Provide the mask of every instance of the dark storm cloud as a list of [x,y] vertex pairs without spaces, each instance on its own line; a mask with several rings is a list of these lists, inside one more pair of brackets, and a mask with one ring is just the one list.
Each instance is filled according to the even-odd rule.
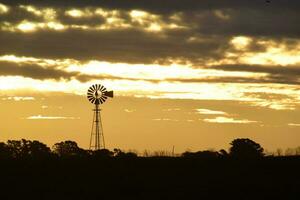
[[262,79],[263,78],[258,79],[262,82],[271,83],[292,84],[298,84],[300,83],[299,79],[300,73],[300,67],[298,66],[273,66],[253,65],[242,65],[238,64],[240,65],[222,65],[209,67],[207,68],[226,71],[230,71],[249,72],[260,73],[264,73],[267,75],[266,77]]
[[169,12],[188,11],[193,11],[215,9],[224,9],[228,8],[235,9],[266,9],[270,8],[279,10],[290,9],[297,10],[300,5],[300,1],[290,0],[275,0],[268,3],[264,0],[222,0],[223,1],[217,0],[185,0],[184,2],[181,0],[163,0],[165,1],[157,0],[107,0],[103,1],[97,0],[78,0],[66,1],[54,0],[50,1],[30,0],[25,1],[17,0],[3,0],[0,2],[10,5],[28,4],[41,6],[56,7],[91,7],[95,6],[102,7],[110,9],[126,9],[124,10],[139,9],[146,10],[152,12],[165,13]]
[[222,65],[209,67],[207,68],[211,68],[226,71],[240,71],[247,72],[266,73],[274,76],[278,75],[297,76],[299,76],[300,74],[300,67],[298,66],[275,66],[255,65],[242,65],[238,64],[240,65]]
[[8,62],[4,61],[0,61],[0,75],[5,76],[18,76],[29,77],[35,79],[42,79],[40,80],[49,79],[53,79],[57,80],[62,79],[71,79],[72,77],[76,77],[79,73],[67,72],[53,68],[45,68],[38,65],[32,64],[24,64],[20,65],[16,63]]
[[[262,73],[268,73],[267,77],[261,78],[233,77],[229,76],[223,77],[201,78],[169,78],[160,80],[156,79],[128,78],[109,75],[92,75],[82,74],[79,72],[70,72],[58,69],[54,66],[46,68],[36,64],[30,64],[24,63],[20,64],[12,62],[0,61],[0,75],[5,76],[21,76],[39,80],[45,80],[50,79],[59,81],[60,80],[66,80],[75,79],[81,82],[87,82],[87,81],[104,79],[113,80],[145,81],[155,83],[163,81],[164,82],[191,83],[267,83],[290,84],[300,84],[298,77],[300,73],[300,70],[296,68],[285,69],[275,69],[271,67],[255,66],[250,66],[244,67],[239,66],[222,66],[214,67],[227,71],[244,71]],[[239,67],[243,70],[238,70]],[[249,70],[245,70],[246,67]],[[280,72],[284,71],[284,73]]]
[[92,79],[116,79],[116,77],[102,76],[97,76],[85,75],[78,72],[69,72],[58,69],[54,67],[49,67],[45,68],[35,64],[23,64],[25,63],[19,64],[11,62],[1,61],[0,62],[0,75],[3,76],[21,76],[34,79],[41,80],[45,80],[50,79],[59,81],[60,80],[65,80],[76,79],[82,82],[84,82],[88,81]]
[[45,80],[50,79],[59,81],[60,80],[66,80],[75,79],[82,82],[86,82],[92,80],[108,79],[111,80],[130,80],[134,81],[139,80],[143,80],[153,82],[158,82],[158,80],[129,78],[107,75],[92,75],[82,74],[79,72],[70,72],[58,69],[54,66],[46,68],[36,64],[30,64],[24,63],[20,64],[12,62],[2,61],[0,61],[0,76],[21,76],[38,80]]
[[[0,30],[0,55],[15,54],[13,55],[46,58],[70,58],[85,61],[93,59],[115,62],[138,63],[152,63],[157,62],[166,63],[171,59],[188,61],[197,66],[201,66],[209,60],[217,60],[224,57],[227,51],[236,51],[230,43],[232,37],[240,35],[253,36],[254,40],[258,39],[269,39],[279,43],[292,38],[298,39],[300,32],[299,20],[300,16],[300,1],[284,0],[275,0],[267,4],[265,0],[189,0],[185,1],[179,0],[108,0],[104,1],[88,0],[58,1],[47,1],[33,0],[25,1],[5,0],[1,3],[11,6],[11,11],[5,14],[0,15],[0,22],[10,22],[13,26],[24,20],[35,22],[44,21],[43,16],[36,16],[18,7],[23,4],[36,6],[37,9],[52,8],[57,12],[57,21],[65,25],[86,25],[92,29],[80,30],[69,28],[58,31],[46,29],[41,29],[28,33],[4,31]],[[176,29],[172,30],[164,29],[160,32],[147,32],[144,27],[139,27],[133,22],[128,13],[131,9],[138,9],[158,14],[162,22],[169,24],[174,23],[170,17],[177,13],[180,19],[177,23],[185,29]],[[101,7],[107,10],[119,10],[119,17],[125,22],[133,26],[125,29],[115,28],[104,30],[96,30],[92,27],[104,24],[106,20],[103,16],[93,16],[78,18],[73,18],[66,15],[65,11],[71,8],[86,9],[92,12]],[[264,45],[252,42],[247,50],[253,52],[264,51],[266,47]]]
[[145,63],[151,63],[156,60],[174,58],[183,58],[197,61],[198,59],[213,58],[220,56],[227,46],[224,42],[224,38],[219,38],[212,40],[205,40],[199,43],[188,43],[185,39],[184,33],[178,34],[174,33],[169,35],[169,37],[158,37],[154,34],[136,30],[100,31],[91,31],[70,30],[66,31],[39,31],[28,34],[4,32],[0,34],[0,54],[12,54],[22,56],[27,56],[49,58],[72,58],[80,60],[88,60],[93,59],[104,60],[114,62]]
[[[55,8],[58,14],[58,20],[67,25],[72,24],[93,26],[102,24],[106,21],[102,16],[83,18],[74,18],[65,15],[64,11],[69,8],[74,7],[80,8],[96,6],[113,10],[140,9],[152,12],[158,12],[165,21],[169,22],[169,16],[177,12],[181,14],[181,23],[189,29],[169,31],[162,33],[150,33],[134,28],[125,30],[111,29],[103,31],[89,30],[68,30],[59,32],[44,30],[28,34],[15,32],[0,32],[0,54],[12,54],[28,56],[51,58],[71,58],[83,60],[96,59],[118,62],[141,62],[150,63],[155,61],[180,58],[194,62],[210,58],[219,59],[228,50],[230,38],[235,35],[245,35],[283,38],[288,37],[298,37],[300,33],[300,27],[298,23],[300,13],[295,10],[300,4],[295,1],[275,1],[269,4],[262,0],[247,1],[243,0],[227,0],[222,1],[210,0],[205,1],[191,0],[184,2],[177,0],[168,1],[149,0],[95,1],[84,0],[78,1],[31,1],[26,1],[26,5],[33,5],[42,8],[50,7]],[[16,6],[24,3],[24,1],[0,1],[13,7],[11,12],[0,16],[2,22],[6,21],[12,23],[24,20],[37,22],[42,20],[43,16],[37,17]],[[201,42],[187,42],[190,37],[201,37]],[[121,18],[130,23],[129,16],[121,12]]]
[[257,84],[283,84],[298,85],[300,82],[296,77],[279,76],[281,75],[275,76],[269,75],[263,78],[257,78],[237,77],[233,77],[229,76],[225,77],[202,78],[196,79],[198,78],[188,79],[166,79],[165,81],[171,82],[184,83],[237,83],[252,84],[250,83]]
[[[19,7],[14,7],[12,8],[11,8],[10,12],[6,14],[0,14],[0,22],[18,23],[26,19],[26,20],[31,21],[39,22],[43,21],[43,20],[42,16],[37,16],[32,13],[28,12],[25,10]],[[0,2],[1,4],[1,0]]]

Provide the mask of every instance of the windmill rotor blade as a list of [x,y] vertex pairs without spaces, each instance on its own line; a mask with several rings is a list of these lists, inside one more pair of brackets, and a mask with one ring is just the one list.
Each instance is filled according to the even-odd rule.
[[99,98],[104,102],[107,100],[103,97]]
[[107,98],[108,97],[103,95],[102,98],[104,98],[106,101]]
[[89,101],[91,101],[95,98],[88,98]]
[[93,93],[93,91],[90,87],[88,90],[88,93]]
[[93,94],[92,93],[88,93],[87,96],[90,97],[88,96],[93,97]]
[[95,104],[99,104],[99,99],[96,99],[95,102]]
[[99,90],[101,85],[97,84],[96,86],[97,90]]
[[102,94],[103,93],[107,90],[106,89],[104,86],[101,90]]

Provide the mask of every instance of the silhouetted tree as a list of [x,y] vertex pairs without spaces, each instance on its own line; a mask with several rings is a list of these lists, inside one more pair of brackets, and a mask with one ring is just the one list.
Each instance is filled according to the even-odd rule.
[[222,157],[228,157],[229,155],[227,151],[223,149],[222,148],[219,152],[219,155]]
[[206,151],[190,152],[185,152],[181,155],[184,157],[193,158],[208,159],[215,159],[220,157],[220,154],[219,153],[214,151],[210,151],[206,150]]
[[33,141],[22,139],[20,140],[8,140],[7,142],[7,146],[9,150],[11,155],[16,158],[20,157],[23,158],[30,158],[28,157],[35,158],[39,158],[49,156],[51,152],[50,148],[48,147],[44,144],[38,141]]
[[92,155],[96,157],[104,158],[113,157],[114,153],[115,152],[110,151],[107,149],[100,149],[102,150],[97,150],[92,152]]
[[78,146],[76,142],[72,141],[65,141],[61,142],[54,144],[53,148],[53,152],[59,156],[63,157],[70,156],[82,156],[86,154],[86,152]]
[[291,156],[296,155],[296,149],[291,148],[287,148],[285,151],[285,156]]
[[114,156],[120,158],[133,158],[137,157],[137,154],[133,152],[123,152],[122,150],[115,148],[114,151]]
[[0,159],[6,158],[4,159],[9,158],[12,156],[11,153],[10,149],[8,147],[5,143],[1,142],[0,145]]
[[263,152],[264,150],[259,144],[247,138],[240,138],[242,139],[237,139],[233,140],[230,144],[231,145],[229,155],[235,158],[248,159],[252,159],[259,158],[264,156]]

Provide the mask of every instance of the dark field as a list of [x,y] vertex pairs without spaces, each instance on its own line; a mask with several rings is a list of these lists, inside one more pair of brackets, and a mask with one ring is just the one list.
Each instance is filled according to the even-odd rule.
[[98,158],[80,158],[76,157],[62,158],[55,157],[36,159],[4,159],[0,160],[1,182],[1,199],[85,199],[200,199],[292,199],[300,199],[300,157],[294,156],[287,157],[267,157],[257,160],[239,160],[228,158],[219,158],[211,159],[175,157],[160,157]]

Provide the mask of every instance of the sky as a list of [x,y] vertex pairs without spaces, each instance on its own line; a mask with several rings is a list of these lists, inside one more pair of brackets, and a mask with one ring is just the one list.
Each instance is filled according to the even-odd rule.
[[54,143],[66,140],[74,140],[83,148],[88,148],[93,115],[93,105],[86,98],[87,89],[93,84],[102,84],[109,90],[113,90],[115,96],[100,106],[106,147],[110,149],[117,148],[132,150],[170,151],[174,148],[178,152],[228,148],[231,141],[236,138],[249,138],[257,142],[270,151],[274,151],[278,148],[293,148],[300,145],[300,35],[299,18],[300,2],[289,0],[275,0],[268,2],[264,0],[184,0],[118,0],[98,1],[94,0],[48,1],[31,0],[27,1],[9,0],[0,0],[0,141],[23,138],[42,141],[51,147]]

